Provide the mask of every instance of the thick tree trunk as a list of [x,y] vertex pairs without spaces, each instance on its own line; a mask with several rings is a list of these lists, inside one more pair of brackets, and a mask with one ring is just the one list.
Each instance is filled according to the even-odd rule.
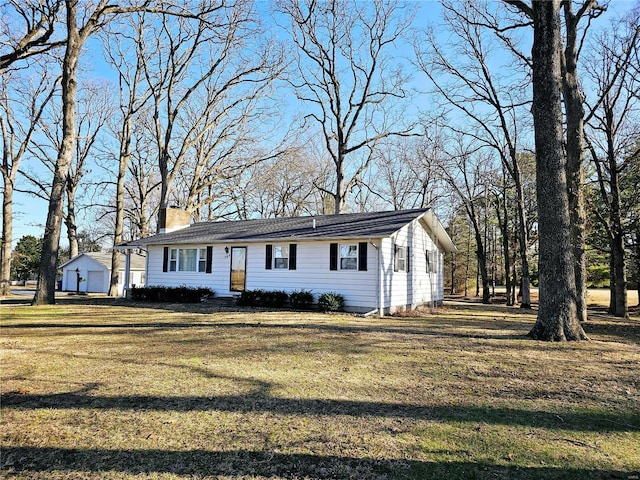
[[567,181],[571,230],[571,238],[574,262],[576,285],[576,303],[578,319],[581,323],[587,320],[586,285],[585,234],[585,223],[586,219],[584,201],[584,172],[582,164],[582,156],[584,137],[584,109],[578,83],[577,58],[576,44],[577,40],[577,19],[573,14],[570,2],[563,2],[566,30],[566,44],[564,52],[563,88],[566,122]]
[[59,244],[63,217],[64,195],[74,152],[76,135],[75,120],[75,109],[77,85],[76,80],[76,70],[82,44],[77,27],[76,14],[77,3],[73,1],[66,1],[66,7],[67,35],[66,48],[62,69],[62,92],[63,136],[55,167],[44,234],[41,259],[36,290],[32,305],[55,304],[55,283],[56,279]]
[[535,339],[552,341],[579,340],[587,338],[577,317],[575,272],[571,238],[569,205],[566,172],[566,159],[564,153],[564,144],[561,90],[562,83],[561,66],[562,47],[560,38],[560,0],[533,1],[534,41],[532,50],[533,68],[533,111],[536,153],[536,174],[539,232],[539,308],[536,322],[529,335]]

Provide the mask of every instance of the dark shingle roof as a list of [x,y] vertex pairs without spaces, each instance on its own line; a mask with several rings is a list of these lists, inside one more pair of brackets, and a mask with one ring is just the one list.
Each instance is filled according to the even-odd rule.
[[[197,223],[176,231],[155,235],[121,245],[122,246],[169,244],[200,244],[216,242],[246,242],[300,240],[362,238],[380,238],[389,236],[428,211],[428,209],[415,209],[411,210],[298,217],[259,219],[239,221],[225,221]],[[312,227],[315,219],[315,229]]]

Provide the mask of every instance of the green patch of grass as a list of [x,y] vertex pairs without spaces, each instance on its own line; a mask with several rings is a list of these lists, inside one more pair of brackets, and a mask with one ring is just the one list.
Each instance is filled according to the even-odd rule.
[[496,306],[466,305],[445,308],[429,314],[377,319],[346,315],[278,312],[220,311],[201,305],[140,305],[109,300],[74,300],[51,307],[3,306],[0,327],[2,476],[9,478],[40,479],[94,478],[223,479],[422,479],[429,478],[496,479],[578,479],[631,478],[640,471],[640,393],[638,387],[640,318],[621,320],[593,314],[586,327],[593,341],[561,344],[538,343],[525,337],[535,319],[535,312]]

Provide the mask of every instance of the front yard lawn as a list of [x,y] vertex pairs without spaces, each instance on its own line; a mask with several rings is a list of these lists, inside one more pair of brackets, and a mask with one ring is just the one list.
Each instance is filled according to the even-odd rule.
[[534,323],[535,313],[499,306],[457,305],[426,315],[379,318],[287,312],[215,311],[204,306],[137,304],[88,298],[46,307],[3,305],[0,314],[1,413],[0,424],[0,474],[6,478],[43,479],[199,479],[582,479],[637,478],[640,471],[640,317],[622,320],[595,313],[585,328],[592,342],[556,344],[535,342],[524,336]]

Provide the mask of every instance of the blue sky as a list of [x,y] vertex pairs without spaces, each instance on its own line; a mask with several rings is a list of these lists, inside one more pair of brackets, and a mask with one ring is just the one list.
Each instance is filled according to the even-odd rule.
[[[13,240],[14,246],[18,239],[25,235],[41,236],[44,230],[44,224],[46,220],[48,206],[46,202],[28,195],[16,192],[14,199]],[[95,40],[89,45],[82,63],[90,69],[86,74],[91,77],[113,79],[113,77],[105,66]],[[440,4],[434,0],[417,1],[419,9],[415,23],[416,27],[425,27],[431,23],[438,23],[440,16]],[[608,13],[604,17],[610,17],[612,13],[617,14],[630,9],[634,4],[633,0],[613,0]],[[79,220],[81,231],[84,225],[89,225],[93,222],[93,218],[83,218],[81,213]],[[417,86],[425,82],[424,77],[416,73],[413,80]],[[65,237],[66,232],[63,226],[61,245],[66,246],[67,242]],[[413,52],[398,52],[400,57],[405,53],[409,55]],[[417,103],[428,102],[426,96]],[[604,23],[608,21],[603,18],[598,23]]]

